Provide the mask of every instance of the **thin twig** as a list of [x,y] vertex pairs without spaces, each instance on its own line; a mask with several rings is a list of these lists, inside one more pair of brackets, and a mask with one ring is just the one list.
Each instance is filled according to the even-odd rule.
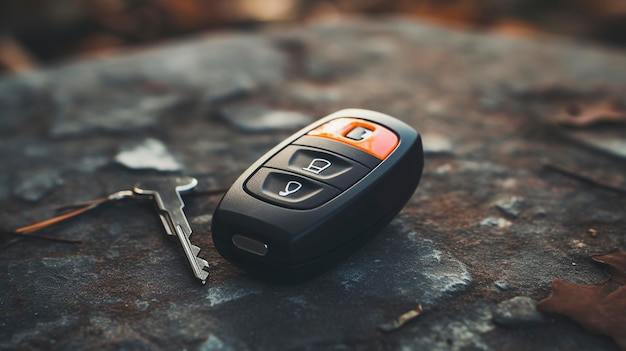
[[34,234],[30,233],[31,234],[13,232],[13,233],[9,232],[9,234],[11,234],[22,237],[30,237],[38,239],[53,241],[65,243],[70,243],[75,244],[82,243],[82,240],[55,237],[38,234]]
[[19,228],[14,231],[17,233],[24,234],[28,234],[35,231],[45,228],[65,220],[76,216],[90,210],[94,208],[102,202],[98,202],[75,210],[71,212],[60,215],[46,220],[35,223],[31,225]]
[[[12,245],[22,240],[24,238],[22,237],[16,237],[3,244],[0,248],[4,248]],[[3,232],[2,230],[2,234],[5,234],[4,230]],[[10,233],[12,232],[7,232]]]
[[543,164],[544,169],[558,173],[586,184],[606,190],[622,194],[626,194],[626,189],[614,186],[609,184],[603,183],[591,178],[572,171],[567,169],[562,168],[558,166],[550,164]]
[[36,234],[29,234],[2,230],[0,233],[7,235],[13,235],[18,237],[2,246],[4,247],[8,246],[14,243],[19,241],[25,237],[29,237],[37,239],[53,241],[57,242],[77,244],[78,243],[82,243],[82,241],[80,240],[71,239],[54,237]]

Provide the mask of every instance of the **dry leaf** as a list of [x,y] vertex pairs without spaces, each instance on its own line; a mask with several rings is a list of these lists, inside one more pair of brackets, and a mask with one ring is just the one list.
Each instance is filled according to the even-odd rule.
[[423,309],[421,304],[419,304],[416,309],[408,311],[397,318],[397,319],[379,326],[379,329],[384,332],[389,332],[401,328],[404,324],[413,319],[417,317],[422,313]]
[[622,350],[626,350],[626,287],[624,283],[626,276],[626,251],[614,250],[606,254],[592,258],[597,261],[609,265],[607,272],[611,277],[598,285],[585,285],[568,283],[557,278],[553,280],[551,296],[539,302],[538,308],[543,311],[565,315],[571,318],[588,330],[592,332],[606,335],[614,339]]
[[593,256],[592,259],[598,262],[603,263],[608,265],[607,272],[611,278],[617,282],[622,285],[626,285],[626,252],[615,249],[604,255],[597,256]]
[[559,124],[574,127],[587,127],[599,123],[605,122],[622,123],[626,123],[626,111],[620,111],[612,104],[604,101],[602,102],[590,103],[583,105],[572,105],[563,111],[556,117],[556,122]]

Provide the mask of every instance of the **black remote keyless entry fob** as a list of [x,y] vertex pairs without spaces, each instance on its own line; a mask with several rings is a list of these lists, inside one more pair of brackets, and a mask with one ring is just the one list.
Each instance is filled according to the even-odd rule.
[[315,122],[289,137],[264,155],[244,172],[228,190],[215,210],[212,221],[212,238],[219,253],[229,261],[249,271],[274,278],[297,279],[322,272],[352,252],[391,221],[411,197],[419,182],[423,167],[423,154],[420,136],[415,130],[403,122],[382,113],[359,109],[344,109]]

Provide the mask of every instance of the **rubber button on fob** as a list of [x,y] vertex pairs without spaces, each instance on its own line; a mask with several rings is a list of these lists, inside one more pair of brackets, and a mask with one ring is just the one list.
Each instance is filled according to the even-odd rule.
[[307,146],[320,149],[328,150],[332,150],[333,153],[338,154],[364,165],[368,168],[372,169],[379,165],[381,161],[380,159],[366,152],[343,142],[324,137],[304,135],[293,142],[294,145],[298,145]]
[[292,145],[287,147],[269,160],[265,166],[280,169],[288,170],[329,184],[342,190],[346,189],[355,183],[370,171],[369,169],[359,163],[332,153],[317,149]]
[[382,160],[384,160],[397,146],[399,142],[399,136],[391,130],[381,124],[362,119],[345,117],[335,119],[327,122],[308,132],[307,136],[317,136],[334,140],[350,145],[368,153]]
[[367,138],[373,134],[373,131],[369,129],[360,126],[356,126],[347,134],[346,135],[347,138],[357,141],[359,141],[363,140]]
[[252,177],[247,181],[245,186],[247,190],[257,197],[274,204],[289,208],[298,209],[309,209],[317,207],[325,203],[340,193],[340,190],[326,184],[288,172],[262,167],[256,171]]

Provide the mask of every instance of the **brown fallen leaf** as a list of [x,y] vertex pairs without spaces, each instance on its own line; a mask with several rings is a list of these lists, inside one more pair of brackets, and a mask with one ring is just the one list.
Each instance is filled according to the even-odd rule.
[[626,350],[626,287],[623,282],[626,277],[626,251],[614,250],[606,254],[592,257],[597,261],[608,265],[607,273],[611,276],[606,280],[596,285],[585,285],[568,283],[557,278],[553,280],[551,296],[539,302],[538,307],[542,311],[561,314],[569,317],[591,332],[606,335],[614,339],[622,350]]
[[615,249],[604,255],[592,256],[593,260],[598,262],[603,263],[608,265],[607,269],[607,273],[611,278],[617,282],[622,285],[626,285],[626,252]]
[[555,120],[557,124],[573,127],[581,128],[604,122],[621,123],[626,123],[626,111],[617,109],[613,104],[605,101],[600,102],[589,103],[582,105],[571,105],[569,106],[558,114]]

